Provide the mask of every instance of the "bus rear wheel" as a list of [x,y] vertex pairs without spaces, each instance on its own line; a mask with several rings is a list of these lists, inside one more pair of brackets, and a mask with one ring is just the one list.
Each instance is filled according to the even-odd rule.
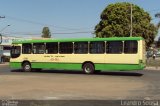
[[27,72],[31,72],[32,71],[31,64],[27,62],[25,62],[25,64],[24,62],[22,66],[23,70],[23,71]]
[[94,67],[92,63],[85,63],[83,66],[83,72],[87,74],[93,74],[94,72]]

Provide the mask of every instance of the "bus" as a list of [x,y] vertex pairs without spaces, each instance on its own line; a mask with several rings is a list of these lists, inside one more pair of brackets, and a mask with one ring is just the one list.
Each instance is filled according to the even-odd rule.
[[145,67],[145,42],[143,38],[141,37],[112,37],[108,38],[89,38],[55,39],[34,39],[30,40],[18,41],[13,42],[11,49],[10,67],[13,68],[21,68],[25,71],[40,70],[44,69],[63,70],[76,70],[80,71],[80,70],[87,74],[91,74],[95,72],[104,71],[122,71],[143,70]]

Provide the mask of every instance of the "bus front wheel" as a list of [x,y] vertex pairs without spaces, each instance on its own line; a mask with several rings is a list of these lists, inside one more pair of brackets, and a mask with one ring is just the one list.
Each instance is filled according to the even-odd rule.
[[87,74],[93,74],[94,72],[94,67],[92,63],[85,63],[83,66],[83,72]]
[[23,71],[27,72],[31,72],[32,68],[31,69],[31,64],[27,62],[25,62],[24,64],[23,62],[22,69],[23,67]]

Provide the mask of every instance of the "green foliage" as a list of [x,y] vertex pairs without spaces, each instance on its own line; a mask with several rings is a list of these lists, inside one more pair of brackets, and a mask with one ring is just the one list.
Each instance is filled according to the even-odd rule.
[[42,38],[51,38],[51,34],[49,28],[48,27],[44,27],[42,31]]
[[[96,37],[129,37],[130,35],[131,18],[130,20],[131,12],[131,4],[126,2],[124,2],[122,3],[111,4],[106,7],[101,14],[100,18],[101,18],[100,22],[95,27],[95,31]],[[132,4],[132,28],[133,26],[132,36],[140,36],[144,38],[146,42],[147,46],[148,46],[152,43],[153,43],[155,36],[157,33],[158,32],[156,27],[152,24],[149,22],[151,22],[151,18],[150,15],[141,8],[136,5]]]

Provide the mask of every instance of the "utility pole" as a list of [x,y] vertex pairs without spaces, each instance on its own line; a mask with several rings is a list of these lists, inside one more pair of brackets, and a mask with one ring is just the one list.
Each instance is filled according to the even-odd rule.
[[131,5],[131,9],[130,22],[130,37],[132,37],[132,3]]
[[[2,36],[0,32],[0,45],[2,42]],[[0,18],[5,18],[5,16],[0,16]]]

